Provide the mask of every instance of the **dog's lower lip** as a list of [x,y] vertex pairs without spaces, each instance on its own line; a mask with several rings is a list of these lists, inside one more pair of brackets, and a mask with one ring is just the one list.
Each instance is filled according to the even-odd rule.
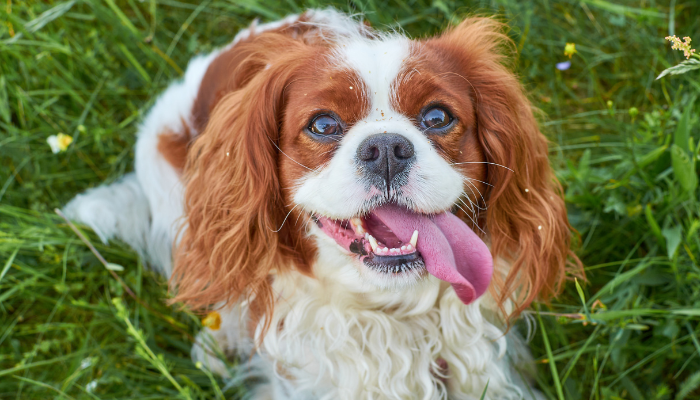
[[373,254],[363,259],[365,266],[377,272],[390,274],[396,274],[403,273],[414,270],[418,270],[424,268],[424,263],[422,257],[417,252],[410,255],[398,256],[378,256]]
[[374,254],[371,258],[374,262],[382,264],[395,263],[404,263],[413,262],[421,259],[419,252],[415,252],[410,254],[404,255],[378,255]]

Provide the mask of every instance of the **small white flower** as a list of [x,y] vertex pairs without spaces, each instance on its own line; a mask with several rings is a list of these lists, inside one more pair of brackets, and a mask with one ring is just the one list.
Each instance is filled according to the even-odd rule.
[[85,369],[91,366],[93,361],[91,357],[89,357],[82,360],[80,365],[80,369]]
[[52,135],[47,138],[47,142],[51,148],[52,152],[55,154],[66,150],[71,143],[72,143],[73,139],[72,137],[63,133],[59,133],[58,135]]
[[86,385],[86,390],[88,393],[92,393],[94,391],[98,384],[98,382],[97,380],[93,380]]

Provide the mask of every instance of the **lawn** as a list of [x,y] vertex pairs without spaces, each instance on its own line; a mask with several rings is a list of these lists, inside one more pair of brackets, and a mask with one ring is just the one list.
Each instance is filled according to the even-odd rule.
[[[167,84],[181,76],[189,58],[227,43],[236,32],[257,17],[266,22],[311,7],[333,6],[363,14],[377,29],[401,29],[414,38],[433,34],[471,13],[496,15],[507,23],[518,52],[513,62],[535,105],[541,109],[541,126],[551,140],[550,159],[565,187],[570,220],[579,234],[575,249],[586,266],[587,281],[569,282],[564,293],[550,304],[536,304],[516,328],[530,331],[532,350],[538,364],[538,385],[550,399],[700,399],[700,204],[697,180],[700,137],[700,69],[655,80],[661,71],[686,59],[663,38],[669,35],[690,36],[700,48],[700,3],[696,0],[532,0],[435,1],[419,0],[296,1],[220,0],[205,1],[149,0],[6,1],[0,7],[0,324],[0,399],[139,399],[240,397],[245,389],[227,386],[193,365],[188,355],[193,336],[201,326],[200,316],[164,304],[168,296],[163,280],[148,270],[131,249],[118,242],[103,246],[92,232],[84,231],[107,261],[123,266],[125,270],[109,272],[54,211],[82,190],[116,178],[133,168],[134,134],[141,119]],[[65,151],[53,154],[46,138],[62,133],[74,139]],[[568,42],[576,44],[571,59],[563,53]],[[568,69],[557,69],[557,63],[571,61]]]

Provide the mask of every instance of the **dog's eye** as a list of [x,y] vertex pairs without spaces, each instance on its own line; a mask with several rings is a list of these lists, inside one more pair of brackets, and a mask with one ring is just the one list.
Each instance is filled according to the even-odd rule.
[[450,124],[452,120],[450,116],[447,111],[440,107],[435,107],[428,110],[424,113],[422,117],[421,124],[424,128],[429,129],[438,129],[443,128]]
[[309,127],[309,129],[312,133],[325,136],[340,134],[341,132],[341,128],[338,122],[334,118],[329,115],[324,114],[318,116],[313,119]]

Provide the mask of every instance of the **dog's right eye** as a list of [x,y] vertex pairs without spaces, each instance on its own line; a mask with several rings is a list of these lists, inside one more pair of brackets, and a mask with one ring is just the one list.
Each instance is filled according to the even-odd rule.
[[315,134],[324,136],[337,135],[342,132],[340,125],[336,119],[331,116],[326,114],[321,115],[317,116],[313,119],[308,128],[311,132]]

